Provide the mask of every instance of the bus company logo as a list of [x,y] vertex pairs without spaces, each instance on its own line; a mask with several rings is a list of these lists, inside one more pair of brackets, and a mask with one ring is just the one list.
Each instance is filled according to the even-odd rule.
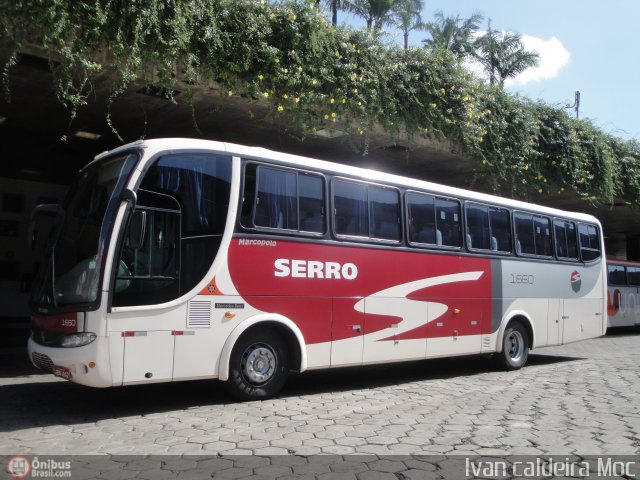
[[327,262],[307,260],[278,258],[274,263],[275,270],[274,274],[276,277],[315,278],[321,279],[354,280],[358,275],[358,269],[356,265],[352,263]]
[[576,293],[580,291],[581,287],[581,274],[577,271],[573,271],[571,275],[570,279],[572,290]]
[[9,458],[7,463],[6,470],[7,474],[12,478],[21,479],[27,477],[31,471],[31,466],[29,461],[26,457],[20,456],[16,456]]

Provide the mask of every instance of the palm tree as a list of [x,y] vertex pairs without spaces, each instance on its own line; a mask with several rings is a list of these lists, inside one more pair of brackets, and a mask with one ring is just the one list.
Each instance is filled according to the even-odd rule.
[[[325,0],[325,2],[329,7],[332,13],[332,25],[337,27],[338,19],[338,10],[343,8],[344,1],[340,0]],[[320,5],[320,0],[317,0],[317,4]]]
[[413,30],[417,30],[424,29],[424,23],[422,22],[421,13],[424,7],[424,0],[397,0],[392,10],[390,21],[390,23],[399,29],[403,32],[404,45],[404,49],[408,50],[408,39],[409,33]]
[[369,30],[373,29],[377,33],[381,31],[382,27],[385,23],[389,23],[391,11],[397,0],[342,0],[343,8],[364,19]]
[[481,13],[475,12],[467,19],[462,19],[459,15],[447,17],[445,17],[442,11],[438,11],[435,15],[435,21],[426,23],[425,28],[432,37],[423,41],[426,45],[434,48],[438,48],[450,51],[461,57],[471,54],[474,49],[474,35],[478,30],[483,17]]
[[511,32],[502,33],[492,29],[489,19],[487,33],[476,40],[475,45],[476,49],[474,57],[483,67],[489,76],[489,82],[493,84],[497,83],[502,87],[506,79],[515,77],[530,67],[538,66],[540,55],[536,52],[530,52],[525,50],[521,40],[521,35]]

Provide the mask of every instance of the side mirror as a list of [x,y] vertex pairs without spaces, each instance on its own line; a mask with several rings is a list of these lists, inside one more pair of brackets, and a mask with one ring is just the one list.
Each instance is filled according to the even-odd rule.
[[127,241],[130,248],[134,249],[138,249],[143,246],[146,234],[146,228],[147,212],[144,210],[134,210],[129,225],[128,230]]

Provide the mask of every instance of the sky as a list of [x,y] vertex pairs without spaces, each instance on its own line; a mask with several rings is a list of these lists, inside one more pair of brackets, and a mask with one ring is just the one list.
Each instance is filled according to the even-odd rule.
[[[526,50],[536,50],[541,56],[539,68],[528,70],[506,85],[507,90],[534,99],[542,99],[555,107],[573,106],[576,91],[580,92],[580,118],[588,118],[605,131],[620,137],[640,139],[640,37],[637,27],[640,16],[640,0],[425,0],[424,21],[431,21],[435,13],[440,10],[447,16],[458,15],[466,19],[477,10],[485,16],[483,28],[490,17],[492,29],[516,32],[522,35]],[[412,32],[409,43],[413,46],[422,46],[422,39],[428,38],[427,32]],[[396,33],[389,29],[388,41],[400,44],[402,40],[400,32]],[[339,23],[358,23],[351,17],[340,11]],[[566,109],[574,117],[576,110]]]

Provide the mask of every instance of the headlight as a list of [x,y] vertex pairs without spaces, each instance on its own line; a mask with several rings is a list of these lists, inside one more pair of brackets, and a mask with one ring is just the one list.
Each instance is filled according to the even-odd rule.
[[65,348],[76,347],[84,346],[92,342],[97,338],[96,334],[92,333],[78,333],[63,337],[60,341],[60,346]]

